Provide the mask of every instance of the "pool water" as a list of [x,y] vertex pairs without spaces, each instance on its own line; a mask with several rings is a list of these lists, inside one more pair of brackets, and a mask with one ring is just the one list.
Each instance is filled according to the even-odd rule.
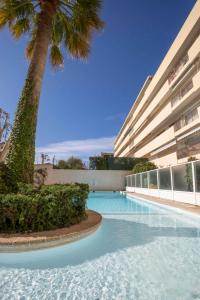
[[111,192],[97,192],[99,193],[93,192],[95,193],[91,193],[89,199],[87,203],[88,208],[100,212],[101,214],[122,213],[128,214],[137,213],[135,214],[147,213],[151,211],[151,207],[146,204],[136,200],[132,201],[126,197],[126,196],[119,193]]
[[104,300],[116,299],[124,300],[128,299],[151,300],[183,300],[200,299],[200,223],[198,219],[188,217],[184,215],[136,200],[131,200],[117,193],[91,193],[88,202],[88,207],[103,213],[103,221],[101,227],[93,234],[82,240],[63,246],[49,249],[20,253],[0,254],[0,299],[73,299]]

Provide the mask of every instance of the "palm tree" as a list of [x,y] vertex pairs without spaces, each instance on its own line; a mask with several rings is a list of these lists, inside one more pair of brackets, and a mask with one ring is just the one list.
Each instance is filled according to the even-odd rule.
[[8,26],[14,38],[19,39],[25,33],[30,34],[30,39],[27,45],[26,52],[27,57],[31,60],[30,63],[26,80],[17,109],[14,123],[10,138],[10,144],[7,159],[7,164],[21,182],[30,183],[33,181],[33,176],[35,153],[35,137],[37,122],[38,107],[42,82],[48,51],[49,50],[51,63],[54,67],[63,65],[64,59],[60,48],[66,48],[73,58],[87,58],[90,52],[90,44],[92,33],[96,30],[100,30],[104,27],[99,15],[101,4],[101,0],[0,0],[0,28]]

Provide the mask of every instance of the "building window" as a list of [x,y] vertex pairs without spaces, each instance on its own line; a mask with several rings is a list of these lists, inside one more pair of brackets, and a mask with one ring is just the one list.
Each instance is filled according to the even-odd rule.
[[190,82],[189,82],[181,89],[180,90],[177,94],[176,93],[172,99],[171,98],[171,103],[172,107],[176,106],[185,95],[193,88],[193,84],[191,80]]
[[171,103],[172,107],[176,106],[181,99],[180,94],[176,94],[171,100]]
[[191,123],[199,118],[198,114],[198,110],[196,109],[195,109],[191,111],[185,116],[185,124],[187,125]]
[[198,112],[197,108],[196,108],[192,110],[186,114],[178,120],[175,122],[174,126],[174,130],[177,131],[184,127],[185,126],[191,123],[199,118]]
[[185,125],[185,120],[186,119],[183,118],[179,119],[179,120],[175,122],[174,126],[174,130],[177,131],[184,127]]
[[[196,132],[191,136],[185,138],[177,143],[177,158],[180,159],[187,157],[194,156],[200,153],[200,132]],[[199,185],[200,187],[200,184]]]
[[181,98],[183,98],[193,87],[193,82],[191,81],[187,83],[181,90]]

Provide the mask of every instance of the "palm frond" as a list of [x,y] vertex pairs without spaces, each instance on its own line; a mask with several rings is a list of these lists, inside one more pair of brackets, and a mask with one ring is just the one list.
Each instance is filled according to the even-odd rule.
[[[51,38],[49,42],[50,50],[50,60],[53,66],[62,65],[64,61],[63,56],[60,50],[61,44],[65,47],[72,57],[86,59],[90,52],[90,45],[93,31],[101,31],[104,25],[99,15],[100,9],[102,5],[102,0],[59,0],[56,7],[56,1],[48,1],[48,5],[53,7],[55,10],[55,14],[52,23],[52,31]],[[43,0],[0,0],[0,29],[7,25],[9,28],[14,38],[18,39],[24,34],[30,32],[30,39],[27,45],[26,52],[27,58],[31,59],[34,51],[37,39],[38,26],[41,24],[38,20],[43,8],[47,6],[47,1]]]
[[[1,0],[0,7],[0,28],[2,28],[7,25],[9,26],[14,37],[18,37],[23,30],[20,29],[25,25],[24,19],[25,20],[29,18],[32,18],[36,12],[35,11],[35,7],[33,3],[36,1],[26,0]],[[24,20],[20,22],[22,23],[17,24],[20,20]],[[17,25],[15,26],[16,23]]]
[[83,34],[87,36],[93,30],[102,30],[104,27],[104,23],[100,18],[98,14],[98,11],[101,5],[100,6],[101,1],[97,0],[77,0],[76,3],[73,8],[73,17],[72,21],[76,30]]
[[71,32],[66,38],[65,45],[72,57],[77,58],[77,59],[80,58],[85,59],[89,56],[90,50],[90,44],[86,39],[76,32]]
[[50,49],[50,59],[51,63],[54,68],[58,67],[62,67],[64,63],[64,59],[60,49],[57,45],[52,45]]
[[93,30],[99,30],[103,29],[104,25],[98,14],[101,6],[101,0],[78,0],[70,2],[71,6],[68,5],[69,1],[61,0],[62,4],[59,11],[60,17],[64,26],[64,32],[65,36],[64,40],[64,44],[67,49],[72,56],[76,58],[83,58],[83,59],[87,58],[90,52],[90,42],[92,35]]
[[4,27],[7,23],[9,20],[9,14],[7,10],[3,8],[1,8],[0,11],[0,29]]
[[33,1],[29,0],[13,0],[15,1],[10,1],[12,2],[10,10],[11,9],[16,18],[23,18],[28,17],[34,14],[34,6]]
[[57,44],[57,45],[61,43],[63,39],[64,35],[64,28],[62,20],[60,15],[58,14],[57,13],[53,20],[52,31],[52,42],[53,44]]
[[24,18],[22,19],[21,19],[15,22],[11,27],[11,32],[14,38],[18,39],[19,38],[25,33],[29,31],[30,29],[30,22],[28,18]]

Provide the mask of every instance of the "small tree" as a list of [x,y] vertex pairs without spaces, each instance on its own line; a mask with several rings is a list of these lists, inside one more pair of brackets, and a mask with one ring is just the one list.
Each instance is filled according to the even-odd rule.
[[133,171],[134,175],[136,173],[146,172],[147,171],[153,170],[158,168],[154,163],[150,162],[145,162],[143,163],[139,163],[134,166]]
[[68,166],[67,161],[63,160],[59,160],[56,166],[54,167],[61,169],[69,169]]
[[139,158],[123,157],[119,157],[109,156],[103,155],[105,156],[94,156],[89,158],[90,162],[89,167],[94,170],[132,170],[135,165],[139,163],[143,163],[147,161],[147,159],[143,158]]
[[60,169],[84,169],[86,168],[84,164],[80,158],[74,157],[73,156],[71,157],[67,160],[59,160],[57,166]]
[[74,157],[73,156],[71,157],[67,160],[67,163],[69,167],[69,169],[85,169],[85,165],[84,164],[80,158]]

